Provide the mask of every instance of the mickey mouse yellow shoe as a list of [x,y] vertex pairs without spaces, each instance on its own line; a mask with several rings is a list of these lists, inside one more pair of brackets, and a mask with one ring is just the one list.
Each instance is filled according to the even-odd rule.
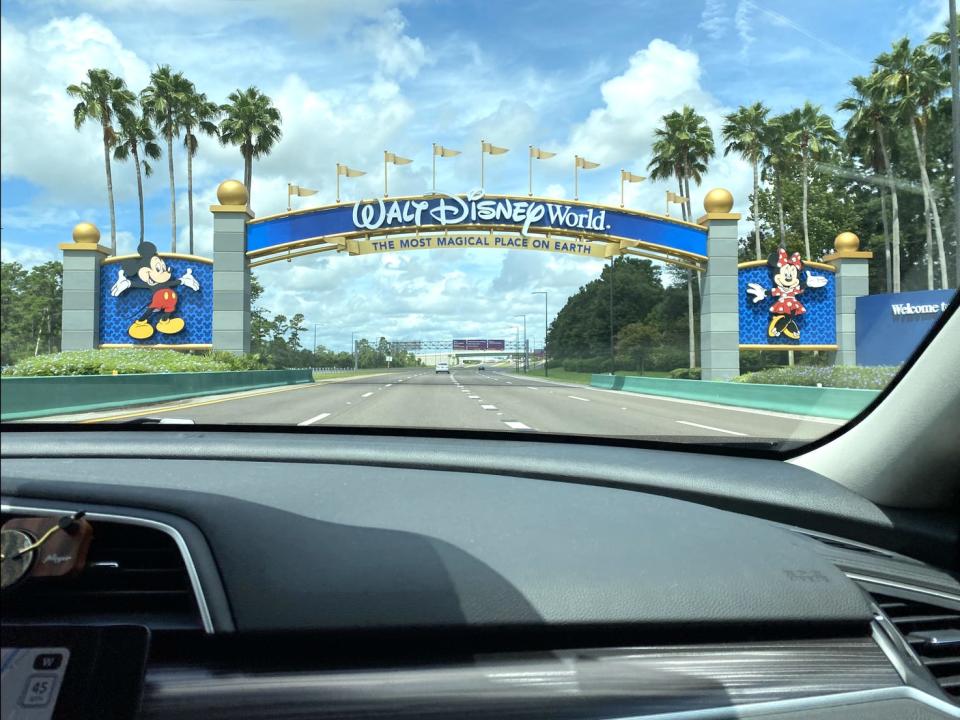
[[128,329],[128,334],[133,338],[139,340],[144,340],[150,338],[154,333],[154,329],[147,320],[137,320]]
[[179,317],[174,317],[158,321],[156,328],[160,333],[167,334],[175,334],[179,332],[184,328],[185,324],[184,320]]

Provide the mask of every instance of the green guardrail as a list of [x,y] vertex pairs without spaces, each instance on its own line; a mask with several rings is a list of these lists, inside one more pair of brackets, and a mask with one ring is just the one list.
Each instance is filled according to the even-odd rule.
[[856,416],[876,398],[880,391],[876,390],[743,383],[593,374],[590,383],[593,387],[766,410],[794,414],[847,420]]
[[235,371],[27,377],[7,377],[0,379],[0,420],[5,421],[85,412],[139,404],[162,402],[200,396],[314,382],[310,369],[291,370]]

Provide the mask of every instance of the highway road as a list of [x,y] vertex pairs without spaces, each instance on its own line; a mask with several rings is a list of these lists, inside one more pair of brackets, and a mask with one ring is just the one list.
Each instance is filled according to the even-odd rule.
[[46,420],[74,420],[84,422],[117,422],[146,417],[188,419],[198,423],[230,424],[247,423],[316,426],[332,425],[491,430],[513,432],[533,431],[611,436],[679,436],[735,439],[760,438],[808,439],[827,434],[843,422],[598,389],[577,384],[553,382],[536,375],[518,376],[494,370],[455,369],[449,374],[437,374],[432,367],[391,371],[379,374],[148,406],[141,406]]

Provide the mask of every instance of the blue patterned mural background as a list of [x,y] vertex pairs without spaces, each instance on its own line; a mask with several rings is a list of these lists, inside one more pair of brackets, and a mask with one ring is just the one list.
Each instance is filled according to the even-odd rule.
[[[747,294],[748,283],[756,283],[768,290],[774,287],[768,266],[740,268],[738,275],[739,341],[741,345],[836,345],[836,289],[834,273],[816,268],[808,269],[812,274],[826,276],[829,282],[822,288],[808,288],[797,298],[805,307],[806,313],[796,319],[800,330],[800,340],[792,340],[784,335],[769,339],[767,332],[771,317],[770,308],[775,300],[768,297],[754,304],[752,296]],[[804,280],[808,268],[804,268],[803,274]]]
[[212,344],[213,294],[213,264],[169,256],[165,253],[160,253],[172,269],[174,278],[180,278],[189,268],[199,284],[199,289],[194,291],[184,286],[174,288],[178,296],[177,311],[172,315],[184,318],[185,326],[178,334],[168,335],[156,332],[148,340],[136,340],[130,337],[127,331],[131,323],[136,320],[150,302],[154,291],[146,289],[131,288],[118,297],[113,297],[110,292],[117,279],[121,263],[111,263],[100,266],[100,311],[99,316],[100,344],[165,345]]

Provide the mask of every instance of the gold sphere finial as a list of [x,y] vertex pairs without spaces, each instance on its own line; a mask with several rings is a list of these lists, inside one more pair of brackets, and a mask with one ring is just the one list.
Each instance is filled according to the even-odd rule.
[[733,206],[734,199],[731,193],[727,190],[723,188],[715,188],[707,193],[704,199],[703,205],[707,213],[729,213]]
[[860,241],[857,235],[852,232],[846,231],[837,235],[835,239],[834,246],[835,251],[839,253],[848,252],[855,252],[859,249]]
[[221,182],[217,189],[217,198],[221,205],[240,205],[245,206],[248,200],[248,196],[246,188],[242,182],[232,179]]
[[93,223],[85,222],[81,222],[74,226],[72,233],[72,238],[75,243],[88,243],[97,244],[101,236],[99,229]]

